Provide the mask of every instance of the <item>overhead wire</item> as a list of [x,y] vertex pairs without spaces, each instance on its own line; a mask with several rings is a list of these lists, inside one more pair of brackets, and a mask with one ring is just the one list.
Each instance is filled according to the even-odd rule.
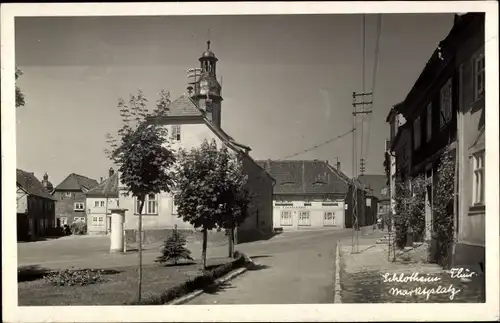
[[353,129],[350,130],[340,135],[330,139],[326,141],[316,145],[310,147],[301,151],[287,156],[280,159],[278,160],[283,160],[291,158],[302,154],[318,148],[328,144],[341,138],[353,132],[355,130]]

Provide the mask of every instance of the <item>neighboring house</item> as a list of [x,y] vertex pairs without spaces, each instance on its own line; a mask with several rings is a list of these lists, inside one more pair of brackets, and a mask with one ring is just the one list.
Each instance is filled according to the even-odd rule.
[[57,201],[56,206],[56,214],[57,226],[61,227],[65,225],[70,225],[77,222],[86,222],[86,204],[85,202],[86,198],[85,193],[99,184],[96,180],[78,174],[72,173],[65,178],[54,190],[52,194]]
[[110,209],[118,207],[118,174],[114,172],[113,168],[109,168],[109,177],[94,188],[85,193],[86,198],[87,216],[87,230],[88,234],[107,234],[111,232],[111,214]]
[[433,216],[432,205],[439,158],[448,145],[457,162],[456,170],[459,180],[456,186],[458,198],[453,206],[455,219],[454,228],[458,244],[451,250],[455,255],[449,258],[454,262],[465,263],[467,257],[459,254],[467,254],[478,260],[473,262],[484,262],[484,239],[485,235],[484,210],[484,160],[484,13],[470,13],[463,15],[455,15],[454,26],[446,38],[441,42],[403,102],[394,107],[388,117],[388,122],[394,122],[394,117],[399,114],[403,115],[407,122],[399,130],[390,147],[396,159],[396,176],[403,180],[423,174],[430,182],[426,194],[426,206],[425,210],[426,228],[425,238],[430,241]]
[[312,160],[288,160],[284,161],[262,160],[258,162],[261,167],[267,170],[276,181],[273,194],[273,227],[285,230],[293,230],[313,228],[334,227],[345,228],[345,201],[349,186],[348,180],[326,161]]
[[370,211],[370,215],[375,223],[377,219],[388,215],[390,210],[390,203],[389,188],[387,184],[387,176],[382,174],[366,174],[358,176],[358,180],[363,184],[365,188],[368,192],[368,196],[372,199],[366,204],[370,204]]
[[457,50],[455,65],[458,70],[458,82],[459,93],[457,97],[458,105],[458,150],[458,204],[457,243],[455,248],[454,265],[485,263],[485,126],[485,54],[484,50],[485,34],[485,19],[484,14],[469,14],[462,16],[456,16],[457,24],[463,24],[463,29],[457,37],[461,43]]
[[[242,163],[244,172],[248,177],[247,187],[252,196],[250,214],[243,224],[238,227],[236,234],[237,242],[254,240],[272,233],[272,206],[273,178],[253,160],[249,154],[250,148],[238,143],[221,129],[221,87],[216,78],[216,64],[218,60],[210,49],[208,41],[208,47],[199,60],[201,67],[201,75],[195,85],[195,91],[190,96],[184,95],[173,101],[167,108],[167,112],[161,116],[150,117],[148,121],[155,124],[161,125],[167,128],[173,142],[172,149],[188,149],[199,147],[204,140],[216,140],[218,147],[227,146]],[[192,225],[183,221],[178,217],[172,194],[162,193],[157,195],[152,194],[146,198],[142,225],[144,229],[145,241],[151,241],[155,235],[160,239],[164,239],[167,230],[171,230],[176,224],[179,229],[193,230]],[[122,187],[120,187],[119,203],[121,208],[127,209],[125,216],[124,228],[127,232],[127,241],[130,241],[130,231],[134,237],[138,224],[137,203],[136,198],[122,194]],[[212,232],[208,235],[211,239],[225,234]]]
[[[18,240],[33,240],[48,235],[50,228],[55,228],[55,199],[49,193],[41,182],[31,173],[18,169],[16,170],[17,198],[17,236]],[[46,175],[48,182],[48,177],[45,173],[44,179]]]

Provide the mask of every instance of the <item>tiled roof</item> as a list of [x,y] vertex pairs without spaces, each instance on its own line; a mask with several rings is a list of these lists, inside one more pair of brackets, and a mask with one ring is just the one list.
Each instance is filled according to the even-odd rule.
[[17,178],[16,179],[17,185],[29,194],[32,195],[48,199],[55,200],[55,198],[51,195],[49,193],[45,188],[41,182],[35,177],[33,173],[27,172],[17,168],[16,173]]
[[202,113],[193,100],[186,95],[183,95],[178,98],[169,104],[167,108],[166,116],[202,116]]
[[388,190],[387,179],[386,175],[380,174],[368,174],[366,175],[361,175],[357,178],[371,194],[376,197],[380,200],[384,200],[389,198],[389,196],[383,194],[385,189],[385,194],[388,194]]
[[58,185],[55,189],[56,190],[89,190],[97,186],[99,183],[95,180],[79,174],[72,173]]
[[97,186],[86,193],[87,197],[113,197],[118,198],[118,173],[114,173],[113,175],[101,183]]
[[274,194],[347,194],[349,179],[344,175],[326,162],[315,160],[294,160],[284,161],[262,160],[256,162],[262,167],[267,170],[276,181],[274,190]]

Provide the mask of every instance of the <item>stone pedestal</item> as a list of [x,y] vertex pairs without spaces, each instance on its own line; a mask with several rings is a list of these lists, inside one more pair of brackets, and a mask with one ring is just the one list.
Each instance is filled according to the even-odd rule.
[[128,209],[110,209],[111,213],[111,219],[110,250],[111,253],[120,253],[125,251],[124,230],[124,224],[123,226],[124,221],[125,213]]

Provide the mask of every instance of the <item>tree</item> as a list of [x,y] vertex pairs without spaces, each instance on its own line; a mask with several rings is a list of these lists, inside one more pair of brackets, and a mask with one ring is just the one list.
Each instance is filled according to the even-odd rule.
[[194,260],[191,256],[191,252],[185,246],[187,242],[185,238],[179,231],[176,225],[172,233],[166,240],[164,246],[162,250],[162,255],[157,258],[156,262],[165,263],[172,260],[175,266],[179,259]]
[[[234,249],[234,227],[242,223],[248,215],[250,199],[246,186],[247,178],[243,173],[241,164],[237,157],[231,154],[225,146],[218,150],[215,140],[209,143],[206,139],[199,148],[194,148],[189,151],[179,150],[178,162],[176,170],[176,185],[174,198],[177,206],[178,214],[185,222],[189,222],[196,228],[201,228],[203,235],[202,253],[203,257],[203,268],[206,268],[207,230],[219,229],[227,229],[230,233],[230,248]],[[230,253],[234,256],[234,250]]]
[[411,181],[411,187],[400,182],[396,183],[396,190],[395,194],[396,206],[396,211],[394,217],[394,223],[396,230],[396,243],[398,247],[403,248],[406,242],[407,234],[410,233],[417,237],[422,237],[425,231],[425,195],[428,184],[428,182],[423,175],[415,176]]
[[433,206],[434,215],[433,232],[434,237],[437,243],[437,262],[443,265],[448,264],[450,247],[454,240],[454,227],[453,208],[455,184],[455,161],[452,155],[449,146],[440,157],[434,189]]
[[127,106],[123,99],[119,99],[118,106],[123,123],[122,127],[118,131],[118,140],[107,134],[107,141],[111,147],[106,152],[109,158],[119,166],[120,181],[126,187],[126,194],[130,194],[137,199],[137,211],[139,215],[138,231],[139,235],[139,257],[138,302],[141,297],[142,275],[142,214],[146,196],[163,192],[170,192],[173,184],[172,166],[175,162],[175,155],[170,149],[167,134],[167,130],[163,127],[150,122],[146,118],[150,115],[147,108],[148,101],[140,89],[136,95],[131,95]]
[[16,68],[15,75],[16,84],[15,88],[16,92],[16,108],[25,105],[25,97],[20,88],[17,84],[17,81],[20,76],[24,74],[23,73],[20,69]]

